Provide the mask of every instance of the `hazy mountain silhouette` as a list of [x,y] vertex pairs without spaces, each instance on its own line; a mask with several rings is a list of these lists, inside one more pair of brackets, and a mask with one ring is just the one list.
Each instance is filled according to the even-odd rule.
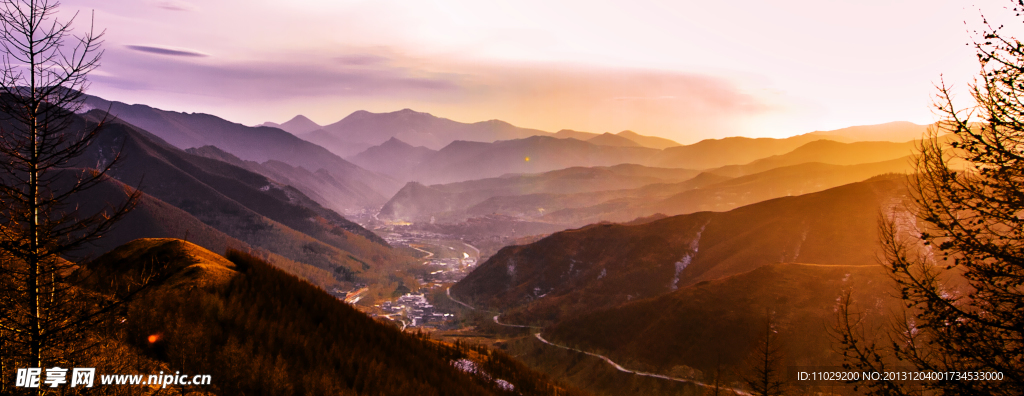
[[312,172],[302,167],[297,167],[278,161],[271,160],[261,164],[254,161],[245,161],[214,146],[202,146],[204,147],[185,149],[188,153],[229,163],[265,176],[279,183],[297,187],[305,195],[317,202],[331,202],[344,208],[359,207],[364,204],[351,198],[359,193],[351,190],[351,186],[324,170]]
[[[624,146],[633,146],[624,140],[614,138],[616,137],[623,138],[639,146],[644,147],[652,148],[660,150],[670,147],[680,146],[680,144],[669,139],[653,136],[645,136],[629,130],[622,131],[616,134],[607,133],[600,134],[563,129],[554,134],[554,137],[563,138],[573,138],[579,140],[590,141],[596,144]],[[603,136],[605,136],[595,141],[591,140]]]
[[338,122],[324,126],[322,130],[302,135],[303,139],[319,144],[344,157],[355,155],[369,147],[379,145],[395,137],[413,146],[423,146],[434,150],[438,150],[456,140],[484,142],[523,138],[536,135],[548,135],[543,131],[516,127],[503,121],[494,120],[471,123],[463,123],[407,109],[388,113],[373,113],[365,111],[356,111]]
[[641,146],[658,149],[663,149],[671,147],[680,146],[680,144],[672,140],[654,136],[645,136],[629,130],[618,132],[616,135],[630,140],[637,143]]
[[[351,157],[371,147],[380,145],[392,138],[396,138],[415,147],[421,146],[434,150],[440,150],[456,141],[481,142],[522,139],[534,136],[547,136],[585,140],[600,136],[594,133],[565,130],[554,133],[534,129],[518,127],[502,120],[493,120],[471,123],[464,123],[408,109],[386,113],[373,113],[365,111],[356,111],[338,122],[325,126],[321,129],[301,134],[301,138],[322,146],[343,157]],[[659,148],[679,145],[667,139],[640,135],[630,131],[624,131],[615,135],[633,141],[641,146]]]
[[600,134],[589,132],[578,131],[567,129],[562,129],[554,134],[553,136],[561,139],[572,138],[585,141],[591,139],[600,135]]
[[[274,160],[315,173],[323,171],[333,180],[345,188],[338,188],[338,194],[325,197],[321,204],[339,211],[358,210],[367,207],[377,207],[402,186],[389,177],[363,169],[314,144],[305,141],[281,129],[266,127],[249,127],[227,121],[212,115],[195,113],[190,114],[161,110],[143,105],[131,105],[109,101],[93,96],[86,96],[86,104],[90,107],[109,111],[112,115],[149,132],[178,148],[182,149],[212,145],[232,154],[243,160],[261,163]],[[305,189],[309,186],[297,185],[296,188]]]
[[[626,202],[636,203],[657,201],[685,191],[706,187],[729,179],[725,177],[704,172],[682,182],[648,184],[638,188],[564,194],[542,193],[514,196],[495,196],[466,209],[465,213],[470,216],[493,214],[512,216],[562,225],[566,229],[594,223],[628,217],[632,219],[636,216],[620,213],[621,203]],[[570,216],[565,215],[574,213],[573,208],[583,208],[584,212],[591,208],[600,208],[595,221],[576,221]],[[611,212],[603,211],[611,208]]]
[[775,168],[811,162],[815,162],[838,165],[851,165],[887,161],[908,156],[914,153],[916,143],[912,141],[898,143],[880,141],[843,143],[830,140],[817,140],[803,145],[787,153],[760,159],[744,165],[738,165],[726,166],[708,171],[718,174],[733,177],[756,173]]
[[[720,175],[714,170],[705,172],[701,175],[715,175],[727,179],[685,188],[680,184],[654,185],[622,193],[620,196],[587,206],[572,206],[556,211],[551,211],[539,220],[576,226],[605,221],[622,222],[659,213],[669,215],[674,215],[705,211],[724,211],[774,198],[805,194],[864,180],[874,176],[890,173],[905,173],[913,171],[910,159],[905,157],[882,162],[852,165],[833,165],[813,162],[775,168],[745,176],[730,178]],[[598,194],[586,194],[593,197]]]
[[279,124],[271,122],[266,122],[257,126],[262,126],[278,128],[295,135],[303,134],[322,129],[323,127],[302,115],[298,115],[283,124]]
[[[536,174],[512,174],[491,178],[439,185],[426,186],[420,183],[410,182],[381,208],[380,217],[389,219],[424,220],[434,217],[438,219],[455,219],[465,216],[467,210],[476,205],[496,197],[506,197],[511,200],[516,200],[521,196],[537,194],[554,195],[634,188],[650,184],[675,182],[689,179],[696,175],[697,171],[681,169],[651,168],[638,165],[625,164],[608,167],[575,167]],[[492,213],[477,211],[478,216]],[[544,208],[539,206],[532,209]]]
[[910,122],[902,121],[881,124],[849,127],[836,130],[826,131],[817,131],[806,134],[813,136],[820,136],[823,138],[848,142],[863,141],[886,141],[899,143],[914,140],[919,140],[925,137],[926,130],[932,125],[918,125]]
[[689,145],[665,148],[653,160],[654,166],[675,167],[694,169],[707,169],[730,165],[745,164],[766,157],[787,153],[806,143],[824,138],[820,136],[807,136],[801,135],[784,139],[733,137],[718,139],[708,139]]
[[588,142],[595,144],[607,146],[628,147],[643,147],[643,146],[628,138],[610,133],[605,133],[586,140]]
[[448,183],[494,177],[510,173],[538,173],[573,167],[611,166],[621,164],[631,164],[648,165],[650,159],[658,150],[640,147],[623,147],[603,146],[570,138],[562,139],[545,136],[533,136],[526,138],[489,143],[458,141],[452,143],[427,158],[418,166],[410,179],[426,184]]
[[415,171],[416,167],[427,158],[436,153],[436,151],[422,146],[414,147],[394,137],[380,145],[372,147],[354,156],[348,158],[348,160],[364,168],[391,176],[398,180],[404,180]]

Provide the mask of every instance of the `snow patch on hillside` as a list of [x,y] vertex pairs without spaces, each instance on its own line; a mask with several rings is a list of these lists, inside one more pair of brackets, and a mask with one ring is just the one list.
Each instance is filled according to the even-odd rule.
[[793,262],[798,262],[798,258],[803,244],[806,240],[809,230],[805,224],[800,240],[797,244],[794,251]]
[[515,279],[516,271],[516,264],[515,260],[510,259],[508,262],[507,267],[507,274],[513,279]]
[[515,387],[510,383],[507,381],[500,379],[498,379],[494,381],[497,386],[501,389],[507,391],[514,391]]
[[680,259],[674,264],[675,272],[671,285],[671,290],[677,290],[681,274],[690,264],[697,253],[699,249],[699,243],[702,234],[708,224],[706,221],[696,233],[694,239],[690,241],[688,249]]
[[[461,371],[478,376],[486,380],[491,380],[492,378],[489,374],[479,368],[477,363],[468,359],[464,358],[452,361],[452,365]],[[515,387],[514,385],[507,381],[502,379],[494,379],[493,381],[496,385],[498,387],[506,391],[514,391]]]

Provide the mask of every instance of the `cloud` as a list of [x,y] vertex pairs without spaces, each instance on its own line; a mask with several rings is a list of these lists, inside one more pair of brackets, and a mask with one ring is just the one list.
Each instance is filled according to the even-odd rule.
[[156,3],[156,7],[161,8],[166,10],[177,11],[195,11],[195,6],[189,3],[181,1],[172,1],[160,1]]
[[135,51],[171,56],[192,57],[207,57],[208,55],[200,52],[181,49],[174,49],[152,46],[130,45],[126,45],[126,47]]
[[114,85],[127,90],[159,90],[225,97],[235,100],[279,100],[291,97],[377,97],[391,96],[419,98],[436,98],[452,94],[460,89],[462,76],[452,73],[440,73],[383,64],[387,58],[370,54],[345,56],[349,63],[338,62],[338,57],[325,59],[312,54],[299,54],[272,61],[216,60],[199,64],[183,59],[158,59],[137,54],[133,51],[189,57],[207,55],[196,52],[146,46],[127,46],[131,51],[109,51],[105,56],[104,70],[113,77],[97,77],[96,82]]
[[383,56],[372,54],[348,54],[336,58],[341,64],[355,66],[359,66],[378,65],[386,62],[390,59]]
[[[669,137],[681,141],[733,135],[765,115],[785,111],[786,102],[756,89],[743,89],[731,80],[704,74],[653,70],[604,68],[561,64],[515,64],[431,62],[386,50],[298,51],[259,61],[212,57],[200,63],[185,57],[155,57],[144,54],[167,48],[131,46],[126,49],[113,49],[106,54],[102,75],[91,76],[97,87],[112,87],[144,102],[156,98],[151,104],[168,103],[166,98],[175,97],[191,111],[225,111],[237,121],[256,123],[300,113],[322,119],[340,119],[353,110],[391,111],[407,107],[467,122],[499,118],[517,125],[553,131],[565,128],[598,132],[628,130]],[[218,108],[198,108],[200,102],[212,104]]]

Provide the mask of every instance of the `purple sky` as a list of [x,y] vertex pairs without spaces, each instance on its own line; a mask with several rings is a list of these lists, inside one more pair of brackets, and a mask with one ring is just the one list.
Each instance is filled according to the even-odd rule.
[[812,131],[900,120],[927,123],[936,119],[929,105],[941,74],[963,92],[977,70],[968,30],[979,27],[979,9],[994,19],[1006,18],[1008,1],[987,0],[970,3],[941,0],[801,0],[709,2],[705,1],[516,1],[153,0],[63,0],[64,12],[83,10],[75,26],[85,29],[90,9],[95,11],[96,26],[107,30],[103,66],[92,75],[91,93],[110,99],[180,111],[212,113],[242,123],[282,122],[301,113],[322,124],[332,123],[359,109],[380,112],[410,108],[465,122],[500,119],[522,126],[554,131],[565,128],[594,132],[630,130],[687,142],[720,136],[785,136]]

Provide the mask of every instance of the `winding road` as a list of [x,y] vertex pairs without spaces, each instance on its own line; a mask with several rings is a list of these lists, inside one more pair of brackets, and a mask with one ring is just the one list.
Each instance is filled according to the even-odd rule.
[[[614,367],[619,371],[636,375],[657,378],[672,381],[686,383],[691,383],[698,386],[709,388],[714,388],[714,385],[704,383],[688,379],[672,377],[664,375],[646,372],[630,370],[615,362],[606,356],[577,349],[566,346],[555,344],[543,338],[540,333],[534,333],[535,337],[543,343],[551,346],[584,354],[599,358],[603,360]],[[753,396],[745,391],[729,387],[719,386],[721,390],[731,391],[735,394],[745,396]]]
[[428,259],[434,256],[434,253],[431,252],[423,249],[421,249],[410,245],[408,246],[414,249],[427,254],[428,255],[420,259]]
[[[620,372],[678,382],[687,383],[691,383],[698,386],[709,388],[714,388],[714,385],[703,383],[689,379],[679,378],[658,374],[632,370],[626,368],[615,362],[606,356],[581,350],[574,348],[553,343],[543,338],[539,332],[533,334],[538,340],[547,345],[588,355],[602,359]],[[542,327],[509,324],[501,323],[499,320],[500,312],[493,317],[494,323],[502,326],[520,328],[525,328],[542,329]],[[718,386],[722,390],[730,391],[737,395],[746,396],[751,396],[751,394],[743,390],[722,386]],[[457,300],[450,295],[450,286],[446,291],[446,296],[454,302],[473,310],[477,309],[463,302]]]

